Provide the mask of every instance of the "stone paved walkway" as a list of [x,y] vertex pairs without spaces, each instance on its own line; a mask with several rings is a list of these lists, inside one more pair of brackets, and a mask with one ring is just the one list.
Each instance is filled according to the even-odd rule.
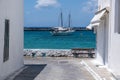
[[47,65],[44,69],[35,79],[36,80],[94,80],[94,79],[89,72],[85,69],[83,65],[80,64],[81,60],[79,59],[77,60],[73,58],[72,59],[70,58],[40,58],[32,60],[26,58],[25,60],[25,64],[36,64],[34,63],[39,64],[47,64]]
[[[33,58],[35,59],[31,58],[25,58],[25,60],[24,61],[27,66],[25,69],[16,76],[15,75],[15,79],[14,77],[13,80],[95,80],[89,72],[85,69],[83,65],[80,64],[81,60],[79,59],[77,60],[73,58],[72,59],[70,58]],[[13,79],[8,79],[8,80],[12,80]]]
[[89,67],[90,68],[96,73],[93,75],[97,75],[97,77],[103,80],[116,80],[111,72],[110,73],[104,65],[99,65],[101,64],[96,63],[95,59],[85,59],[83,60]]
[[[6,80],[115,80],[110,77],[112,77],[111,73],[109,73],[106,69],[102,68],[99,69],[98,67],[91,62],[93,60],[89,59],[85,59],[69,58],[48,58],[45,57],[41,58],[43,57],[35,58],[25,57],[24,62],[26,66],[25,67],[21,72],[17,73],[18,74],[14,77],[11,77]],[[92,71],[91,71],[87,69],[89,67],[95,71],[95,74],[94,73],[93,75]],[[100,78],[95,78],[95,75],[96,74],[98,74]],[[83,60],[86,63],[84,64],[83,65]],[[86,65],[87,63],[88,67]]]

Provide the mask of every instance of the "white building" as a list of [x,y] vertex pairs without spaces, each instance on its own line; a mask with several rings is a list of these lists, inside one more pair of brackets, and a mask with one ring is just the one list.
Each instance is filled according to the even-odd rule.
[[15,71],[19,69],[23,66],[23,0],[0,0],[0,80],[4,79],[6,77]]
[[90,26],[89,24],[88,28],[94,27],[95,31],[96,31],[97,39],[97,49],[96,54],[97,52],[97,58],[96,58],[99,63],[100,63],[107,66],[113,73],[118,74],[120,75],[120,50],[119,52],[120,48],[120,21],[119,23],[120,17],[120,0],[98,0],[98,11],[95,15],[93,19],[91,21]]

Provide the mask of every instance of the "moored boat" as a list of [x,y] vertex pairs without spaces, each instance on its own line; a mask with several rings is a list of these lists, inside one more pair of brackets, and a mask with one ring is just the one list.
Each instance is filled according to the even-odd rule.
[[62,11],[60,15],[61,15],[61,21],[60,19],[61,23],[61,26],[59,27],[53,27],[52,32],[51,30],[52,35],[69,35],[73,33],[74,32],[76,31],[72,29],[71,26],[71,15],[69,13],[69,22],[68,26],[70,27],[64,27],[63,24],[63,16]]

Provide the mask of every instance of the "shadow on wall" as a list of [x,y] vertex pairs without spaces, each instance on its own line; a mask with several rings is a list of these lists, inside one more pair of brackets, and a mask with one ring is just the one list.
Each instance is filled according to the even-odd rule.
[[41,64],[43,65],[24,65],[28,67],[25,69],[12,80],[33,80],[37,77],[38,73],[39,75],[40,73],[46,66],[46,64]]

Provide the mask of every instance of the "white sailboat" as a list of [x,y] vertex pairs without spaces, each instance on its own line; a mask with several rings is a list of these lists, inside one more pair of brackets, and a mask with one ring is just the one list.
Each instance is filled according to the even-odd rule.
[[69,27],[64,27],[63,24],[63,16],[62,11],[60,15],[61,17],[61,26],[57,27],[54,27],[51,32],[53,36],[54,35],[67,35],[72,34],[75,30],[74,31],[71,27],[71,15],[69,13]]
[[75,32],[76,31],[72,29],[71,26],[71,14],[69,12],[68,22],[69,20],[68,25],[68,32],[71,33]]

